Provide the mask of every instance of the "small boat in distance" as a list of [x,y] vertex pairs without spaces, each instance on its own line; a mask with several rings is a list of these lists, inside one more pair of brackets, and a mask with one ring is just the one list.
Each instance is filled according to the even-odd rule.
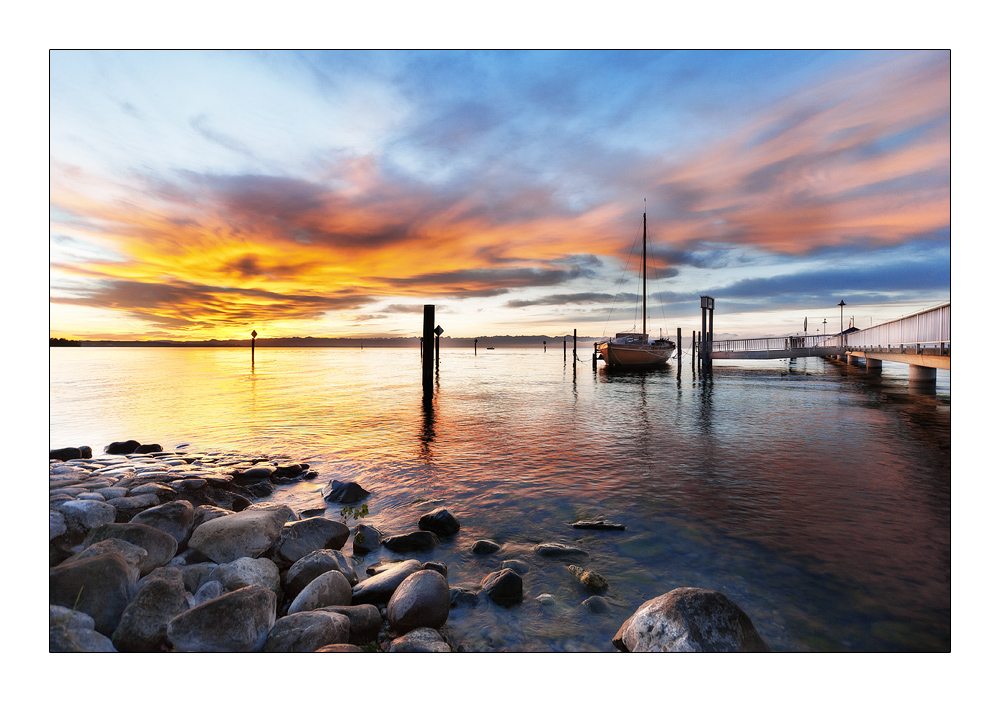
[[617,333],[615,337],[599,343],[597,349],[607,367],[617,369],[629,369],[652,368],[665,365],[673,354],[676,347],[673,341],[663,338],[651,341],[646,331],[646,274],[647,270],[646,257],[646,212],[643,217],[642,282],[642,333],[633,331]]

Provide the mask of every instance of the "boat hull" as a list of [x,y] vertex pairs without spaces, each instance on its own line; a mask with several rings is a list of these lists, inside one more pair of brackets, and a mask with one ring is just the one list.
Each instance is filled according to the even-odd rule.
[[671,344],[642,345],[632,344],[620,344],[605,342],[598,346],[600,355],[607,366],[613,368],[640,368],[655,367],[665,365],[673,354],[675,346]]

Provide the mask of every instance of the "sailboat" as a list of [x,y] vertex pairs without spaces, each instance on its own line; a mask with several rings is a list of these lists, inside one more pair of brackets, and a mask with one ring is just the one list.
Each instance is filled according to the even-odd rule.
[[647,274],[646,251],[647,234],[646,225],[646,212],[643,216],[642,281],[642,333],[633,331],[616,333],[615,337],[599,343],[596,348],[608,368],[625,369],[653,368],[667,364],[676,348],[674,342],[664,338],[650,340],[646,330],[646,286]]

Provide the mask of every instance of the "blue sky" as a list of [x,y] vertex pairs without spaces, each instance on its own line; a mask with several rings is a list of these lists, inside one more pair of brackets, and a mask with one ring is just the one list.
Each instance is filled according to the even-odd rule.
[[231,338],[255,328],[265,336],[411,336],[419,333],[421,305],[433,302],[450,336],[502,334],[605,335],[642,323],[634,318],[636,240],[646,209],[651,242],[650,325],[669,330],[699,326],[698,296],[716,296],[716,336],[781,334],[802,329],[802,317],[838,319],[841,298],[860,327],[950,300],[951,63],[948,51],[696,51],[373,52],[55,51],[50,54],[50,334],[78,338]]

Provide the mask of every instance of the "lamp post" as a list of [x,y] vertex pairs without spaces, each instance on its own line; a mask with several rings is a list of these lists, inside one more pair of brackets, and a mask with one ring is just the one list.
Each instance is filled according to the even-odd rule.
[[841,309],[841,316],[840,333],[843,334],[843,309],[845,305],[845,303],[843,299],[838,304],[838,305]]
[[825,337],[826,335],[826,326],[827,322],[825,318],[823,321],[823,333]]

